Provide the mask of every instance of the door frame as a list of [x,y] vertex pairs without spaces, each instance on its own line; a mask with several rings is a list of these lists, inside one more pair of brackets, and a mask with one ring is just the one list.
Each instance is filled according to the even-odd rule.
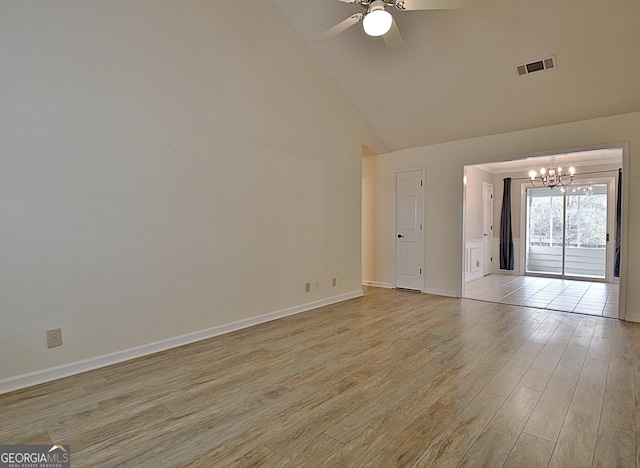
[[[494,186],[492,183],[482,182],[483,204],[483,277],[493,273],[493,264],[492,260],[493,252],[493,234],[494,208],[493,204],[494,194]],[[488,219],[485,218],[486,214],[484,208],[484,199],[485,187],[490,187],[491,199],[491,204],[490,213],[488,214],[490,226],[488,237],[488,239],[485,238],[484,228]],[[488,251],[489,255],[487,256],[486,244],[488,241]]]
[[[420,171],[423,184],[425,179],[426,170],[426,166],[418,166],[393,170],[393,189],[392,194],[393,198],[392,202],[393,210],[393,221],[394,223],[392,240],[393,244],[393,288],[397,288],[397,280],[396,276],[398,255],[397,248],[396,236],[398,228],[397,223],[397,178],[398,174],[406,172]],[[426,230],[424,225],[425,215],[425,191],[424,186],[421,192],[421,197],[422,211],[419,215],[419,221],[422,226],[422,233],[419,251],[420,251],[420,263],[422,271],[422,283],[420,288],[420,292],[424,292],[425,286],[425,261],[424,257],[425,247],[425,234]]]
[[[618,318],[624,320],[629,315],[633,315],[631,320],[640,322],[640,314],[628,313],[626,306],[626,301],[628,268],[629,196],[629,186],[630,176],[629,172],[630,162],[630,157],[629,153],[630,147],[629,141],[619,141],[606,143],[555,149],[542,151],[507,155],[500,157],[491,157],[481,158],[476,161],[466,161],[461,164],[460,174],[463,180],[462,188],[463,198],[460,216],[462,223],[462,233],[460,241],[461,255],[459,283],[460,298],[465,296],[465,283],[464,279],[465,271],[464,262],[466,219],[465,215],[466,193],[466,167],[492,163],[496,163],[550,156],[561,154],[595,150],[618,149],[622,150],[622,216],[620,233],[621,238],[620,272],[619,283]],[[517,258],[515,275],[524,275],[524,254],[521,244],[516,252]],[[521,238],[524,229],[521,225]],[[521,180],[527,178],[522,176]]]

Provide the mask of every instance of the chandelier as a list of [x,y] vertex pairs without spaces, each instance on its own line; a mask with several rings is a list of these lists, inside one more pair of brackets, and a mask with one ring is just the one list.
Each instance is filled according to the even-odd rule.
[[571,190],[571,193],[578,193],[578,195],[580,191],[585,195],[590,196],[592,195],[594,190],[592,185],[588,185],[588,186],[577,187],[573,186],[575,187]]
[[568,174],[563,172],[561,167],[556,167],[556,162],[555,157],[551,157],[551,166],[548,169],[544,167],[541,168],[539,174],[534,170],[530,170],[529,175],[531,185],[535,187],[546,187],[553,188],[557,186],[562,188],[562,191],[565,191],[563,187],[572,183],[575,175],[575,169],[572,165],[568,170]]

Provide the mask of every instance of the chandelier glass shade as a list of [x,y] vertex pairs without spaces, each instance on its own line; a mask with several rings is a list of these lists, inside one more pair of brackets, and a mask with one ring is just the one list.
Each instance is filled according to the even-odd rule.
[[562,167],[556,167],[555,158],[552,158],[549,168],[542,167],[539,172],[539,173],[532,169],[529,173],[530,182],[533,187],[547,187],[551,188],[558,187],[563,187],[572,183],[575,175],[575,169],[572,165],[569,169],[567,173],[563,173]]

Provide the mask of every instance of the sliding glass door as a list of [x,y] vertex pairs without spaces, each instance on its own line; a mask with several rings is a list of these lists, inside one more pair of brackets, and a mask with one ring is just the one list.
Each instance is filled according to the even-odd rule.
[[607,227],[608,197],[609,187],[607,183],[596,183],[580,186],[570,186],[563,190],[559,188],[526,188],[526,272],[530,273],[566,277],[580,277],[592,279],[606,279],[607,267]]
[[574,276],[583,276],[604,279],[606,275],[607,229],[607,197],[608,189],[607,184],[594,184],[585,187],[573,189],[569,188],[566,193],[566,221],[565,244],[565,275]]

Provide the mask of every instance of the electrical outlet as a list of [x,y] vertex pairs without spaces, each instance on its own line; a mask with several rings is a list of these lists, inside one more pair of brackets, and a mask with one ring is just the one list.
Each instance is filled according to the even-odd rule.
[[320,286],[319,282],[315,282],[315,290],[318,291],[320,287]]
[[48,330],[47,333],[47,344],[48,348],[52,348],[54,347],[61,346],[62,345],[62,341],[61,328],[56,328],[58,329]]
[[307,282],[305,285],[305,292],[310,292],[310,285],[311,287],[310,283]]
[[337,278],[333,277],[335,278],[332,278],[332,285],[334,288],[337,284]]

